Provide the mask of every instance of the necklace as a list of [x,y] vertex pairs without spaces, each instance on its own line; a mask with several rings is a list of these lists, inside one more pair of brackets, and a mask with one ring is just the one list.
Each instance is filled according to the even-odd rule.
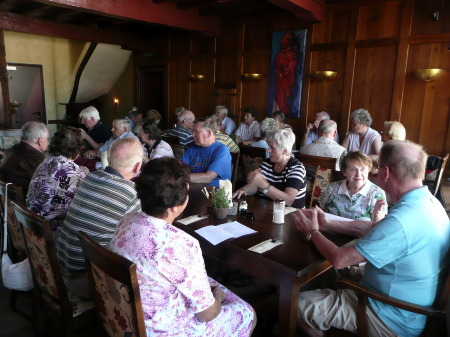
[[[275,164],[275,165],[277,169],[281,169],[285,167],[287,163],[287,160],[286,163],[282,163],[281,165],[279,164]],[[288,159],[289,161],[289,158]]]

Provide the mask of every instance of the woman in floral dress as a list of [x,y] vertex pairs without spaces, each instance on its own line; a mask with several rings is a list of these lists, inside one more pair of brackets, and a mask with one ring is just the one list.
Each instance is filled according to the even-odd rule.
[[89,172],[87,168],[79,166],[73,162],[80,154],[83,148],[83,141],[80,130],[72,127],[67,127],[55,133],[48,148],[49,154],[36,170],[30,183],[26,199],[27,207],[37,214],[51,221],[52,230],[55,231],[62,223],[76,191],[81,181]]
[[142,206],[142,212],[132,213],[124,216],[118,226],[110,245],[110,249],[137,264],[138,278],[146,328],[148,336],[250,336],[256,323],[256,316],[251,306],[212,279],[207,276],[199,244],[196,239],[172,225],[173,220],[182,213],[188,203],[189,175],[189,168],[180,161],[173,158],[164,157],[153,160],[146,164],[136,182],[136,187]]

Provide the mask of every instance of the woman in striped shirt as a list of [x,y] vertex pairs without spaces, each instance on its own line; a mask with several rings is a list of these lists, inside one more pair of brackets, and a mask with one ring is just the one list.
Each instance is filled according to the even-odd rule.
[[306,187],[305,168],[299,161],[291,156],[291,151],[295,141],[295,136],[291,129],[285,129],[281,130],[277,130],[267,135],[268,149],[270,157],[264,160],[261,169],[250,172],[247,178],[248,184],[235,192],[234,197],[240,198],[241,196],[252,195],[258,193],[259,196],[270,200],[285,200],[287,206],[299,208],[304,208]]

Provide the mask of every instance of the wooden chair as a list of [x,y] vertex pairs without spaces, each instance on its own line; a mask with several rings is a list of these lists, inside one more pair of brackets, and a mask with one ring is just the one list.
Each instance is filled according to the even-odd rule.
[[71,336],[74,330],[94,321],[95,317],[94,303],[91,301],[85,301],[69,296],[63,281],[63,278],[58,259],[56,254],[56,250],[50,228],[50,222],[32,212],[21,205],[11,202],[16,218],[20,225],[31,267],[34,285],[35,320],[34,328],[37,335],[42,335],[42,325],[44,320],[43,313],[50,313],[56,320],[64,325],[64,331],[66,336]]
[[358,324],[359,328],[358,335],[362,337],[369,336],[367,327],[366,312],[367,298],[369,297],[376,300],[398,308],[427,316],[428,320],[425,330],[421,336],[426,337],[438,337],[448,336],[449,331],[445,332],[446,328],[446,307],[449,300],[450,292],[450,268],[447,268],[447,271],[442,273],[442,279],[441,286],[437,293],[439,295],[436,300],[434,306],[422,306],[399,300],[376,292],[362,286],[358,283],[348,279],[344,279],[336,281],[337,288],[354,290],[358,297]]
[[429,188],[430,191],[435,197],[438,192],[442,178],[445,169],[448,161],[449,156],[448,152],[445,157],[441,158],[440,157],[440,162],[438,167],[436,171],[436,174],[435,179],[428,179],[426,178],[424,182]]
[[230,152],[232,160],[232,175],[231,180],[233,191],[235,190],[236,181],[239,162],[240,154],[239,152],[234,153]]
[[245,180],[248,173],[260,167],[263,161],[266,157],[266,149],[260,147],[256,147],[240,144],[239,146],[241,159],[242,173]]
[[136,265],[127,259],[106,249],[85,233],[81,231],[78,234],[88,268],[92,287],[95,293],[95,301],[100,320],[110,337],[129,336],[146,337],[146,332],[137,276],[136,271]]
[[178,159],[181,159],[184,154],[184,153],[186,149],[184,146],[178,143],[179,144],[171,144],[171,147],[174,154],[174,157]]
[[178,137],[174,136],[173,136],[166,134],[167,135],[162,135],[161,138],[163,140],[172,146],[173,145],[180,144],[179,139]]
[[294,154],[296,158],[306,166],[319,166],[324,169],[328,169],[335,170],[336,168],[336,158],[332,158],[324,157],[314,156],[303,154],[299,152],[295,152]]

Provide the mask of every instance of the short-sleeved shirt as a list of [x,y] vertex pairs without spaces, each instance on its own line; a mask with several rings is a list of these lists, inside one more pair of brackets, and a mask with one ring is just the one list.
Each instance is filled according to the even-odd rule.
[[209,185],[219,187],[219,180],[231,180],[231,157],[230,152],[226,146],[217,141],[207,147],[203,147],[195,145],[188,148],[182,157],[182,159],[190,168],[192,173],[204,173],[208,171],[213,171],[218,175],[211,181]]
[[[267,181],[276,188],[282,191],[289,187],[299,190],[291,207],[300,208],[304,208],[305,204],[306,186],[306,173],[304,165],[296,159],[291,157],[285,167],[280,173],[276,173],[274,170],[275,163],[270,162],[270,159],[265,159],[261,166],[261,171]],[[261,192],[258,193],[260,197],[271,200]]]
[[372,150],[372,145],[375,140],[377,137],[381,138],[381,135],[375,130],[369,127],[367,132],[362,142],[360,142],[360,138],[358,134],[352,133],[348,133],[349,139],[348,151],[359,151],[364,153],[368,155],[374,154]]
[[360,191],[351,196],[350,195],[347,188],[347,180],[337,181],[332,183],[325,189],[320,198],[320,207],[329,213],[347,218],[356,220],[371,221],[371,217],[377,200],[385,200],[387,205],[385,193],[382,189],[368,180]]
[[220,131],[217,131],[216,134],[216,140],[226,146],[227,146],[230,151],[230,152],[235,153],[239,152],[239,148],[236,143],[232,140],[230,136],[227,134],[220,133]]
[[26,199],[27,207],[35,213],[51,221],[54,226],[58,226],[62,224],[77,189],[82,180],[86,177],[87,173],[71,160],[63,156],[48,156],[36,170],[30,183]]
[[[311,129],[308,134],[306,142],[306,145],[312,144],[311,143],[319,138],[317,130]],[[337,143],[339,143],[339,135],[336,133],[334,140]]]
[[255,120],[256,121],[253,121],[251,125],[248,125],[248,124],[244,122],[240,124],[236,132],[236,136],[238,136],[239,137],[241,141],[245,141],[252,140],[252,139],[260,137],[260,123]]
[[129,137],[133,137],[138,138],[132,133],[134,132],[128,131],[130,132],[126,132],[120,136],[116,138],[111,137],[111,138],[104,143],[99,149],[99,152],[103,153],[104,152],[108,151],[113,142],[117,139],[123,139]]
[[180,144],[186,147],[189,147],[195,144],[192,134],[192,131],[187,129],[180,125],[177,125],[174,129],[170,129],[168,133],[172,136],[178,137],[179,139]]
[[222,122],[222,128],[223,132],[229,135],[233,134],[234,133],[236,129],[236,125],[234,121],[230,117],[226,116]]
[[[439,276],[449,263],[447,256],[450,248],[450,224],[448,216],[439,201],[429,192],[427,187],[422,187],[406,193],[401,198],[391,209],[386,217],[382,220],[363,238],[355,244],[356,250],[368,260],[363,278],[360,283],[369,288],[395,298],[420,305],[428,306],[433,304],[436,296]],[[375,313],[395,332],[402,336],[418,336],[422,331],[425,325],[426,317],[415,313],[405,311],[374,300],[368,299]]]
[[170,145],[166,142],[160,139],[160,140],[155,142],[151,150],[147,144],[144,145],[147,155],[147,157],[150,160],[163,157],[174,157],[173,151]]

